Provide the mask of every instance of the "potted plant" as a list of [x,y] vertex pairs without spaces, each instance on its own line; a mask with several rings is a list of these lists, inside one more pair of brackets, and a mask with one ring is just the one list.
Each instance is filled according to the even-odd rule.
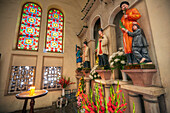
[[69,76],[67,80],[66,77],[61,77],[59,81],[60,86],[61,84],[62,90],[62,96],[65,96],[65,88],[72,84],[75,84],[75,82],[71,82],[70,79],[70,78]]
[[[123,50],[122,46],[121,49],[120,47],[118,51],[113,53],[109,58],[110,65],[112,70],[117,69],[121,70],[124,69],[125,64],[126,66],[126,61],[127,61],[126,57],[123,51]],[[124,72],[120,71],[122,72],[123,81],[127,81],[127,76]]]

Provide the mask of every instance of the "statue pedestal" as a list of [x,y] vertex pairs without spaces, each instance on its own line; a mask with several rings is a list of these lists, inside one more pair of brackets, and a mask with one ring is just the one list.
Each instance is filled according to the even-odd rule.
[[[128,91],[129,95],[130,108],[130,113],[134,112],[132,110],[133,106],[133,102],[135,103],[135,107],[137,107],[139,108],[134,110],[136,110],[136,113],[142,113],[142,111],[146,111],[144,112],[147,113],[160,113],[160,108],[158,98],[159,96],[165,94],[165,90],[163,88],[157,87],[146,87],[131,85],[121,85],[121,88],[127,91]],[[141,108],[141,104],[140,100],[141,102],[143,99],[144,105],[144,109],[142,110]],[[138,96],[141,95],[140,97]],[[135,101],[134,99],[135,97]]]
[[112,72],[110,71],[112,70],[94,70],[101,76],[102,80],[110,80]]
[[81,71],[85,77],[89,77],[91,69],[84,69]]
[[152,81],[153,75],[158,71],[155,69],[132,69],[130,70],[122,70],[120,71],[124,72],[129,75],[130,79],[131,78],[134,85],[143,86],[151,86],[152,85]]
[[76,76],[83,76],[83,74],[80,70],[78,71],[79,70],[74,71],[76,72]]

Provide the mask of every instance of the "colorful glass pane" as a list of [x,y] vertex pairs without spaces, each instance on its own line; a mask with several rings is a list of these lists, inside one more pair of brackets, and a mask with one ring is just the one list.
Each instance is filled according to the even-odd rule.
[[28,3],[26,4],[25,4],[23,8],[23,12],[21,22],[19,34],[18,43],[17,47],[18,49],[33,50],[38,50],[38,42],[40,27],[41,12],[41,8],[37,5],[33,3]]
[[24,7],[23,13],[24,13],[31,16],[36,16],[41,17],[41,8],[37,5],[33,3],[27,3]]
[[35,17],[24,14],[23,13],[22,24],[26,24],[30,26],[38,26],[39,28],[40,24],[40,17]]
[[39,27],[34,27],[27,25],[21,24],[20,35],[33,36],[39,37]]
[[18,42],[18,49],[24,49],[33,50],[37,50],[38,48],[38,37],[32,37],[24,36],[20,36]]
[[63,18],[64,20],[62,12],[58,11],[60,10],[53,9],[49,11],[48,20],[47,36],[46,43],[46,51],[57,52],[62,53],[63,51]]

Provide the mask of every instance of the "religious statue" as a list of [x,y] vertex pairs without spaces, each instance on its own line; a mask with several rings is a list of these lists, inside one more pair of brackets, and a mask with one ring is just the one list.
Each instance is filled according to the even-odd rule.
[[97,47],[96,51],[99,58],[99,60],[98,64],[100,67],[104,67],[104,69],[108,69],[110,66],[108,60],[108,40],[106,36],[106,35],[103,34],[103,29],[100,29],[98,32],[100,36],[98,40],[98,43],[96,49]]
[[132,44],[132,50],[133,54],[139,64],[140,63],[152,64],[152,62],[149,56],[147,46],[148,48],[148,44],[145,36],[143,31],[138,24],[134,24],[132,28],[133,32],[131,32],[123,28],[121,29],[125,32],[128,33],[129,36],[133,37]]
[[[133,24],[137,24],[140,25],[137,22],[137,21],[141,16],[139,12],[136,8],[129,9],[129,3],[127,1],[123,1],[122,3],[121,1],[120,8],[123,10],[124,14],[121,19],[120,22],[119,27],[120,25],[121,31],[123,27],[124,28],[131,32],[132,32],[132,28]],[[124,51],[127,57],[127,61],[130,66],[133,63],[135,62],[132,62],[136,60],[133,60],[132,47],[132,37],[127,34],[126,32],[122,31],[123,33],[123,39]]]
[[89,55],[90,57],[89,52],[89,48],[87,42],[88,41],[84,41],[84,45],[83,56],[83,64],[84,68],[90,68],[90,60]]
[[76,58],[77,68],[81,68],[82,58],[80,47],[76,45]]

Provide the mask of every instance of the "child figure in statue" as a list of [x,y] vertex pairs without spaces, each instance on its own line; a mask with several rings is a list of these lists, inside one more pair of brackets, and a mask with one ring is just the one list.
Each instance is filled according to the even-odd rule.
[[90,68],[90,63],[89,52],[89,48],[87,44],[87,41],[85,41],[84,44],[83,57],[83,64],[84,68]]
[[108,40],[106,36],[106,35],[103,34],[103,29],[100,29],[98,32],[100,36],[98,40],[98,43],[96,49],[97,47],[96,51],[99,58],[99,63],[97,64],[101,67],[104,67],[104,69],[109,69],[110,68],[108,60]]
[[152,62],[149,56],[147,46],[148,48],[148,44],[143,31],[138,24],[134,24],[132,27],[133,32],[131,32],[123,28],[121,29],[125,32],[128,33],[129,36],[133,37],[132,44],[132,50],[133,54],[135,57],[138,63],[141,63],[152,64]]
[[[132,32],[132,27],[134,23],[136,24],[140,24],[137,22],[138,18],[139,20],[141,16],[139,12],[136,8],[129,8],[129,2],[125,1],[124,1],[120,3],[120,7],[124,13],[124,14],[121,19],[120,22],[121,23],[120,28],[122,28],[122,27],[126,29],[131,32]],[[127,57],[127,61],[128,65],[132,65],[133,62],[134,64],[133,60],[134,62],[132,51],[132,37],[128,36],[129,35],[125,32],[123,32],[123,39],[124,51]]]
[[76,58],[77,68],[81,68],[82,59],[80,47],[78,46],[76,46],[76,50],[77,48],[76,53]]

